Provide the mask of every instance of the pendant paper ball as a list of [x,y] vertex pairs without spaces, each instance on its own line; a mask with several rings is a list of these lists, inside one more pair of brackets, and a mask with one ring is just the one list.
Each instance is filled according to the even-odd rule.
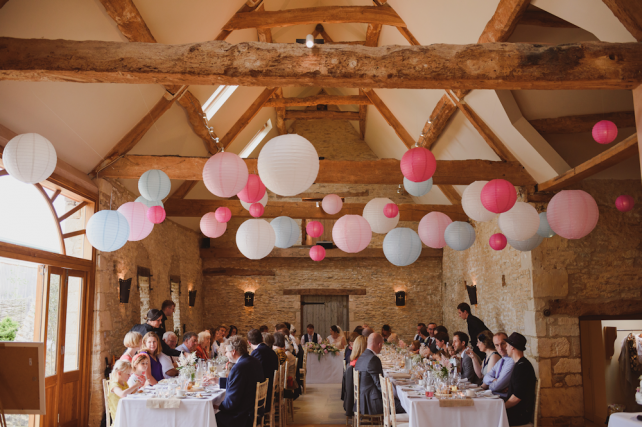
[[627,212],[633,209],[635,203],[633,197],[632,197],[628,195],[620,195],[616,200],[615,204],[617,209],[622,212]]
[[446,242],[444,238],[444,234],[446,229],[453,221],[445,214],[441,212],[430,212],[421,219],[418,228],[418,233],[421,241],[429,247],[437,249],[442,248],[446,246]]
[[299,241],[301,237],[301,230],[299,224],[291,218],[286,216],[280,216],[272,220],[270,224],[274,230],[276,238],[275,242],[275,246],[279,248],[289,248]]
[[481,201],[481,194],[482,190],[489,181],[475,181],[466,188],[462,196],[462,207],[467,216],[476,221],[481,222],[491,221],[497,214],[486,209]]
[[143,204],[139,202],[129,202],[122,205],[118,208],[118,212],[124,216],[128,222],[130,230],[128,238],[129,241],[139,241],[147,237],[153,229],[153,223],[147,218],[147,207]]
[[436,160],[433,154],[425,148],[421,147],[416,147],[407,151],[402,157],[400,165],[402,173],[408,180],[417,183],[426,181],[432,177],[436,169]]
[[336,194],[329,194],[324,197],[322,201],[322,208],[325,213],[332,215],[339,213],[341,211],[343,203],[342,199]]
[[15,136],[6,145],[3,152],[2,158],[6,171],[14,178],[24,183],[33,184],[43,181],[49,178],[55,169],[57,162],[57,157],[56,152],[51,142],[41,135],[34,133],[28,133]]
[[433,177],[425,181],[419,182],[415,182],[411,181],[404,176],[403,182],[404,188],[411,196],[419,197],[423,196],[428,193],[432,189],[433,183]]
[[495,179],[484,185],[481,191],[480,197],[483,207],[489,211],[495,213],[501,213],[506,212],[512,208],[516,202],[517,198],[517,193],[515,187],[508,181],[501,179]]
[[262,197],[266,194],[266,188],[259,177],[254,174],[249,174],[248,177],[247,183],[245,186],[238,194],[239,199],[247,203],[255,203],[260,201]]
[[222,223],[217,221],[216,217],[214,212],[209,212],[202,217],[200,223],[200,227],[201,231],[206,237],[213,238],[217,238],[223,235],[227,227],[227,223]]
[[141,195],[144,198],[151,201],[159,201],[167,197],[171,189],[171,182],[167,174],[160,170],[153,170],[146,171],[140,178],[138,184],[138,188]]
[[592,135],[595,141],[601,144],[608,144],[614,141],[617,136],[618,132],[617,126],[611,121],[606,120],[602,120],[595,124],[592,130]]
[[370,225],[372,232],[380,234],[385,234],[397,226],[399,219],[399,214],[391,218],[386,217],[384,213],[384,207],[388,204],[393,204],[392,200],[385,198],[376,198],[369,201],[364,208],[363,214],[363,218],[365,218]]
[[144,207],[147,211],[147,217],[150,222],[154,224],[158,224],[162,223],[165,219],[166,217],[166,213],[163,207],[159,206],[154,206],[150,208]]
[[356,253],[361,251],[369,245],[372,237],[372,231],[369,223],[362,216],[356,215],[344,215],[334,224],[332,231],[332,238],[337,247],[343,251],[349,253]]
[[536,248],[542,242],[544,238],[536,233],[535,235],[530,238],[526,240],[520,241],[517,240],[507,239],[509,244],[515,249],[519,251],[526,252],[530,251]]
[[216,209],[215,213],[215,217],[218,222],[222,223],[226,223],[231,219],[232,215],[230,209],[226,207],[220,207]]
[[228,152],[220,152],[208,159],[203,170],[203,181],[208,190],[213,194],[219,197],[228,198],[238,194],[247,184],[249,175],[247,167],[245,163],[238,155]]
[[111,252],[119,249],[123,247],[127,241],[130,233],[128,222],[124,215],[117,211],[111,210],[104,210],[96,213],[89,219],[86,229],[86,235],[89,242],[96,249],[103,252]]
[[310,258],[314,261],[321,261],[325,258],[326,252],[325,248],[319,245],[315,245],[310,248]]
[[135,202],[139,202],[144,204],[148,209],[154,206],[159,206],[164,208],[163,202],[161,200],[155,201],[151,201],[141,196],[135,200]]
[[264,212],[264,208],[262,204],[258,203],[253,203],[250,207],[249,211],[251,216],[255,217],[253,218],[258,218],[262,216]]
[[581,190],[562,190],[550,200],[547,210],[547,216],[548,222],[552,230],[560,236],[569,239],[579,239],[589,234],[596,227],[599,217],[599,212],[597,204],[591,195]]
[[507,243],[507,239],[504,235],[500,233],[496,233],[491,236],[489,240],[489,244],[492,249],[496,251],[500,251],[504,249],[506,247]]
[[322,224],[318,221],[310,221],[306,226],[306,230],[307,234],[314,238],[318,238],[319,237],[323,234],[324,230],[324,228]]
[[397,205],[394,203],[389,203],[384,206],[383,214],[388,218],[392,218],[396,217],[399,213],[399,209]]
[[419,237],[415,231],[409,228],[395,228],[388,233],[384,239],[383,244],[383,251],[385,256],[389,262],[397,266],[407,266],[415,262],[421,254],[422,245]]
[[444,237],[446,244],[451,248],[458,251],[462,251],[471,247],[475,241],[475,232],[472,226],[468,222],[454,221],[445,229]]
[[540,220],[540,224],[538,229],[537,234],[545,238],[549,238],[554,236],[556,234],[555,233],[551,228],[548,222],[546,212],[541,212],[539,215]]
[[539,215],[534,207],[528,203],[518,202],[509,211],[499,215],[498,222],[499,228],[508,239],[517,240],[524,240],[528,239],[537,233],[540,223]]
[[[266,192],[259,202],[257,203],[259,203],[265,207],[268,202],[268,196],[267,192]],[[242,205],[245,209],[249,211],[252,204],[253,203],[247,203],[243,201],[240,201]]]
[[319,160],[317,151],[307,139],[295,134],[288,134],[273,138],[262,148],[258,158],[258,171],[264,184],[270,191],[282,196],[293,196],[305,191],[314,183],[319,171]]
[[236,235],[236,240],[237,246],[241,253],[249,259],[261,259],[265,257],[271,252],[275,245],[276,237],[273,227],[266,221],[262,219],[251,219],[244,222],[239,228]]

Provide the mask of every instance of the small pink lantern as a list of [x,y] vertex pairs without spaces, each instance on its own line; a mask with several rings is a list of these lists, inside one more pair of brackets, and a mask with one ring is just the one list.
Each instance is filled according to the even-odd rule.
[[618,133],[618,129],[616,125],[611,121],[606,120],[602,120],[595,124],[592,130],[592,135],[595,141],[601,144],[608,144],[614,141]]
[[581,190],[563,190],[554,196],[548,204],[547,213],[547,218],[550,228],[557,234],[562,237],[569,239],[579,239],[589,234],[596,227],[599,217],[599,210],[597,204],[591,195]]
[[421,147],[416,147],[407,151],[402,157],[400,165],[402,173],[407,179],[413,182],[424,182],[431,178],[435,172],[436,168],[436,160],[433,154],[428,149]]
[[306,230],[307,234],[314,238],[320,237],[323,233],[324,232],[324,228],[322,224],[318,221],[310,221],[306,226]]
[[341,211],[343,203],[342,198],[335,194],[328,194],[323,198],[322,203],[322,208],[327,214],[332,215],[339,213]]
[[399,210],[398,206],[394,203],[389,203],[384,206],[383,214],[388,218],[392,218],[396,217],[399,212]]
[[372,238],[372,230],[367,220],[363,217],[359,215],[344,215],[334,224],[332,231],[332,238],[337,247],[343,251],[349,253],[358,253],[368,246]]
[[255,203],[260,201],[264,195],[266,191],[266,187],[262,182],[259,176],[254,174],[249,174],[247,182],[245,186],[238,194],[239,199],[244,202],[249,203]]
[[517,193],[515,187],[508,181],[501,179],[494,179],[485,184],[481,192],[480,197],[482,204],[488,211],[496,213],[503,213],[508,211],[515,205],[517,198]]
[[490,237],[489,242],[490,247],[496,251],[500,251],[504,249],[506,247],[507,243],[507,239],[504,235],[500,233],[495,233],[497,234],[494,234]]
[[231,219],[232,213],[231,215],[231,210],[227,207],[220,207],[216,209],[215,213],[215,217],[218,222],[222,223],[226,223]]
[[200,222],[200,229],[204,235],[210,238],[217,238],[224,234],[227,227],[227,223],[221,223],[216,220],[215,213],[209,212],[203,216]]
[[430,212],[421,219],[418,228],[418,233],[420,238],[423,243],[432,248],[442,248],[446,246],[446,244],[444,236],[445,230],[453,221],[445,214],[441,212]]
[[314,261],[321,261],[325,258],[326,252],[325,248],[319,245],[314,245],[310,250],[310,258]]
[[163,207],[159,206],[151,206],[147,211],[147,219],[154,224],[158,224],[162,223],[165,219],[166,217],[166,213]]
[[615,204],[617,209],[622,212],[627,212],[633,209],[635,203],[634,202],[634,198],[629,195],[620,195],[616,200]]
[[262,216],[264,212],[264,206],[260,203],[255,203],[250,206],[250,207],[249,211],[251,216],[255,218],[258,218]]

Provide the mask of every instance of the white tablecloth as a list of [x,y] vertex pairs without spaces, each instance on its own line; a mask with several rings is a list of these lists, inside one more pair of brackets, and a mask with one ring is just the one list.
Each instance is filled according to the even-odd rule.
[[639,427],[642,423],[636,419],[638,415],[642,415],[642,413],[615,413],[610,416],[609,421],[608,427]]
[[306,370],[306,384],[342,384],[343,372],[344,351],[343,350],[333,356],[329,354],[323,356],[322,355],[320,361],[317,354],[308,353],[308,356]]

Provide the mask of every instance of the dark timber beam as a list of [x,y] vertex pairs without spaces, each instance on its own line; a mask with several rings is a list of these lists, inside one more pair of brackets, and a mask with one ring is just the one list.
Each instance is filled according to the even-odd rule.
[[541,134],[569,134],[585,132],[591,132],[594,125],[601,120],[608,120],[614,122],[618,128],[636,127],[634,111],[623,111],[618,112],[591,114],[539,119],[529,121],[532,126]]

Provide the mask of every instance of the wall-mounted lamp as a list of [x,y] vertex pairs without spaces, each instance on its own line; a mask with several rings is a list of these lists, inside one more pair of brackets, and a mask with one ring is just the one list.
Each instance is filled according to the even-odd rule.
[[131,286],[132,279],[130,278],[128,279],[119,279],[119,297],[120,303],[128,303],[130,294]]
[[478,305],[476,287],[475,285],[471,286],[464,282],[466,290],[468,294],[470,302],[470,304],[474,305]]
[[253,307],[254,305],[254,296],[255,296],[254,292],[248,292],[250,291],[246,292],[245,291],[244,297],[245,303],[245,307]]
[[406,294],[404,291],[399,291],[395,293],[396,301],[396,306],[405,306]]
[[196,296],[197,290],[189,290],[188,295],[189,293],[189,307],[194,307],[195,305]]

